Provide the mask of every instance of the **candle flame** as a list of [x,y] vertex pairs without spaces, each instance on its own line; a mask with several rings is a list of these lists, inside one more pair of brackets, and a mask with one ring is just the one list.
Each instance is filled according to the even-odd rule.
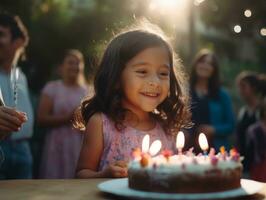
[[150,147],[149,152],[151,156],[153,156],[157,154],[160,150],[162,145],[160,140],[157,140],[153,142]]
[[199,138],[198,137],[199,144],[202,150],[205,151],[209,148],[207,139],[204,133],[200,133]]
[[179,131],[176,138],[176,145],[177,149],[182,149],[184,146],[185,140],[184,133],[181,131]]
[[142,142],[142,152],[147,153],[149,150],[150,136],[147,134],[146,134],[143,139]]

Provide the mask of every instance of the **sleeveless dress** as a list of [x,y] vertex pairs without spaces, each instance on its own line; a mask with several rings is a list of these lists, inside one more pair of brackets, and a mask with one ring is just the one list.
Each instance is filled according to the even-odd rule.
[[130,161],[131,157],[131,153],[133,149],[137,148],[141,148],[143,138],[146,134],[150,134],[150,146],[152,142],[159,139],[162,143],[162,147],[161,150],[167,149],[175,151],[175,140],[173,136],[166,135],[164,131],[158,122],[156,124],[154,128],[150,130],[146,131],[142,131],[129,126],[128,126],[120,131],[117,130],[113,121],[104,114],[102,114],[103,126],[103,133],[104,147],[103,151],[98,168],[98,171],[101,171],[110,164],[114,163],[116,161],[121,160],[126,161]]
[[[78,131],[74,129],[71,123],[51,128],[47,132],[44,145],[43,150],[42,160],[40,168],[40,178],[48,178],[52,179],[57,178],[74,178],[77,163],[82,143],[83,135]],[[88,92],[86,88],[82,86],[76,87],[69,87],[65,86],[61,80],[48,82],[41,93],[48,95],[52,99],[53,103],[53,109],[52,111],[53,115],[58,116],[71,113],[76,108],[79,106],[81,100]]]

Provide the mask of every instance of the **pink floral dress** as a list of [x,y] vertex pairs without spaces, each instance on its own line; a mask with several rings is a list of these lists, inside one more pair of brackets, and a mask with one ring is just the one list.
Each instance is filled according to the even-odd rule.
[[[79,131],[75,130],[71,123],[56,127],[50,129],[47,133],[43,150],[43,154],[42,159],[40,170],[40,178],[74,178],[75,174],[75,171],[80,151],[82,143],[82,139],[83,135]],[[80,103],[82,98],[87,94],[87,89],[84,87],[66,87],[61,80],[49,82],[43,89],[42,93],[48,95],[52,99],[53,103],[53,115],[57,116],[71,113],[74,109],[78,107]]]
[[157,139],[161,140],[162,144],[162,150],[165,149],[174,150],[175,143],[174,142],[174,138],[171,136],[167,136],[162,128],[158,122],[153,129],[148,131],[144,131],[138,130],[129,126],[122,130],[123,131],[118,131],[115,127],[114,122],[109,119],[106,115],[102,114],[103,125],[103,129],[104,147],[99,166],[98,171],[102,170],[110,164],[116,161],[121,160],[126,161],[130,161],[131,157],[131,153],[134,148],[141,148],[143,138],[146,134],[150,134],[150,144]]

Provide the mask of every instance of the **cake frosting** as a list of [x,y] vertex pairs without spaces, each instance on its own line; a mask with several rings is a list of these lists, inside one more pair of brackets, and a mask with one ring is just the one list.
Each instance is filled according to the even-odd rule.
[[158,156],[152,157],[147,154],[142,153],[137,156],[129,163],[128,176],[129,174],[129,187],[133,189],[158,192],[183,193],[195,193],[214,192],[234,189],[240,187],[240,180],[242,173],[242,169],[241,158],[236,150],[232,149],[229,154],[223,149],[216,155],[214,149],[212,149],[208,155],[198,154],[200,155],[195,155],[192,150],[191,150],[183,154],[170,155],[172,154],[168,152],[164,152]]

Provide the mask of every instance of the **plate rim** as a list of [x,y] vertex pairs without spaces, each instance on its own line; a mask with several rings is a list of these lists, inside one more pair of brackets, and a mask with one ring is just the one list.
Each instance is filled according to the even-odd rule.
[[[175,199],[179,200],[180,199],[213,199],[214,195],[218,195],[218,196],[214,197],[217,199],[222,199],[226,197],[225,196],[220,196],[219,198],[219,193],[220,194],[225,193],[222,195],[228,195],[226,196],[228,198],[246,196],[250,195],[255,194],[261,190],[263,186],[263,183],[254,180],[246,179],[241,179],[241,187],[240,187],[236,189],[218,192],[206,193],[195,193],[191,194],[185,193],[162,193],[156,192],[140,191],[129,188],[127,184],[124,183],[127,183],[127,178],[118,178],[116,179],[109,180],[99,183],[97,186],[100,191],[106,193],[123,197],[133,198],[144,199],[150,198],[151,199]],[[136,194],[128,194],[125,192],[119,192],[112,190],[108,190],[104,187],[109,184],[114,184],[118,182],[121,186],[128,188],[126,190],[130,190]],[[249,182],[253,182],[257,184],[257,190],[251,193],[246,192],[245,189],[242,184],[248,183]],[[230,193],[226,194],[224,194],[228,192]]]

